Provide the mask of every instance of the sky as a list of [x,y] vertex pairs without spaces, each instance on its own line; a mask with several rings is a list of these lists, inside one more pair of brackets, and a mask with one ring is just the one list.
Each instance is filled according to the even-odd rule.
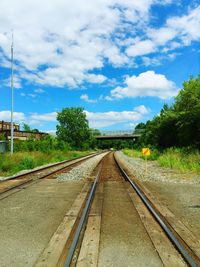
[[102,130],[132,130],[138,123],[147,121],[158,115],[164,103],[171,105],[185,81],[200,74],[200,0],[133,0],[17,0],[0,0],[0,120],[10,121],[10,98],[11,94],[10,85],[10,49],[12,41],[12,30],[14,34],[14,121],[21,124],[25,123],[44,132],[55,133],[57,123],[56,116],[64,107],[80,106],[84,108],[90,127]]

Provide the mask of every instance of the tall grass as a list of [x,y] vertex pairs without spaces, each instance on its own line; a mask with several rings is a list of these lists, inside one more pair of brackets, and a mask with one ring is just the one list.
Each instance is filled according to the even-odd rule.
[[32,169],[32,168],[46,164],[74,158],[78,157],[83,156],[89,153],[88,151],[61,151],[57,150],[55,151],[51,151],[47,153],[41,152],[42,151],[22,152],[17,152],[12,155],[12,156],[8,153],[7,152],[4,156],[0,154],[0,176],[7,176],[12,175],[22,170]]
[[[138,157],[144,159],[146,158],[142,155],[142,149],[141,151],[134,149],[133,150],[129,149],[124,149],[123,152],[126,155],[132,157]],[[150,150],[151,152],[150,156],[147,157],[147,160],[154,160],[158,159],[159,155],[159,153],[157,149],[152,149]]]
[[188,152],[188,151],[175,148],[169,148],[171,149],[167,149],[158,159],[158,163],[162,166],[169,167],[169,168],[176,169],[183,172],[186,171],[191,171],[200,174],[200,153],[198,152],[192,151],[194,152]]
[[[147,158],[150,160],[157,160],[160,166],[167,167],[178,170],[182,172],[189,171],[193,172],[197,174],[200,174],[200,153],[197,151],[192,150],[188,149],[172,148],[170,148],[159,154],[157,150],[152,150],[151,152],[151,156]],[[139,157],[144,159],[144,158],[141,153],[141,151],[135,150],[130,150],[126,149],[122,151],[125,152],[123,153],[131,157]]]

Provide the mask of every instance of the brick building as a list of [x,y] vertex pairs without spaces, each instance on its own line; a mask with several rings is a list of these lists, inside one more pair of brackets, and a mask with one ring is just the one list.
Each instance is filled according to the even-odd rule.
[[[13,133],[14,139],[25,140],[29,139],[30,138],[36,139],[40,139],[48,135],[47,133],[40,132],[36,132],[20,131],[20,125],[15,123],[13,125],[14,131]],[[0,134],[3,134],[7,140],[10,140],[11,136],[11,124],[10,122],[0,121]]]
[[[11,123],[10,122],[6,122],[2,120],[1,122],[0,120],[0,131],[5,130],[11,130]],[[20,125],[15,123],[13,125],[14,131],[20,131]]]

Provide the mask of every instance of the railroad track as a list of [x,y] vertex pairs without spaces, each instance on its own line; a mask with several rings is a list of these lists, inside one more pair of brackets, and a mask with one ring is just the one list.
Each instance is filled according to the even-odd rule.
[[73,168],[87,160],[99,154],[100,153],[95,153],[75,159],[67,160],[60,162],[48,165],[48,166],[38,168],[34,170],[29,171],[25,173],[14,176],[5,180],[0,181],[0,199],[2,199],[8,196],[13,193],[17,192],[20,190],[25,188],[25,187],[35,183],[42,179],[46,178],[51,179],[55,178],[58,174],[63,173],[69,171]]
[[[200,260],[195,251],[184,239],[184,236],[180,236],[172,226],[161,213],[147,195],[138,181],[130,178],[122,165],[113,155],[113,153],[109,153],[95,169],[93,173],[95,177],[94,182],[87,182],[71,209],[67,214],[36,263],[34,267],[52,267],[57,266],[61,267],[76,266],[145,266],[190,266],[195,267],[200,266]],[[149,252],[150,258],[146,254],[144,259],[140,256],[139,247],[143,250],[143,246],[148,249],[153,243],[153,251]],[[114,250],[120,246],[120,242],[127,246],[128,255],[124,252]],[[140,229],[146,228],[146,232],[140,232],[141,238],[135,232],[135,228]],[[132,252],[134,246],[138,247],[138,255]],[[139,217],[145,226],[140,226],[136,217]],[[147,240],[150,236],[151,241]],[[125,257],[122,256],[123,252]],[[109,249],[109,252],[105,252]]]

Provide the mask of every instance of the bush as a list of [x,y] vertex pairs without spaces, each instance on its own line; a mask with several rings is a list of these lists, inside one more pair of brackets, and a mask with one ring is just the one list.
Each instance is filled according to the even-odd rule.
[[189,148],[179,149],[181,148],[170,148],[163,152],[163,154],[159,157],[158,161],[161,166],[170,167],[168,168],[173,168],[177,169],[181,171],[192,171],[198,173],[200,173],[200,156],[199,152],[195,151],[193,151]]
[[21,161],[19,165],[19,168],[22,169],[33,169],[35,166],[34,160],[33,158],[28,156],[29,157],[24,157]]
[[[171,148],[167,149],[161,153],[158,150],[154,149],[151,150],[151,155],[146,159],[151,160],[157,160],[160,166],[167,167],[174,169],[176,169],[183,172],[187,171],[191,171],[200,174],[200,154],[197,150],[193,150],[189,147],[185,148],[181,148],[183,149],[177,148]],[[146,157],[142,156],[141,151],[137,150],[130,150],[126,149],[122,151],[128,156],[133,157],[145,158]]]

